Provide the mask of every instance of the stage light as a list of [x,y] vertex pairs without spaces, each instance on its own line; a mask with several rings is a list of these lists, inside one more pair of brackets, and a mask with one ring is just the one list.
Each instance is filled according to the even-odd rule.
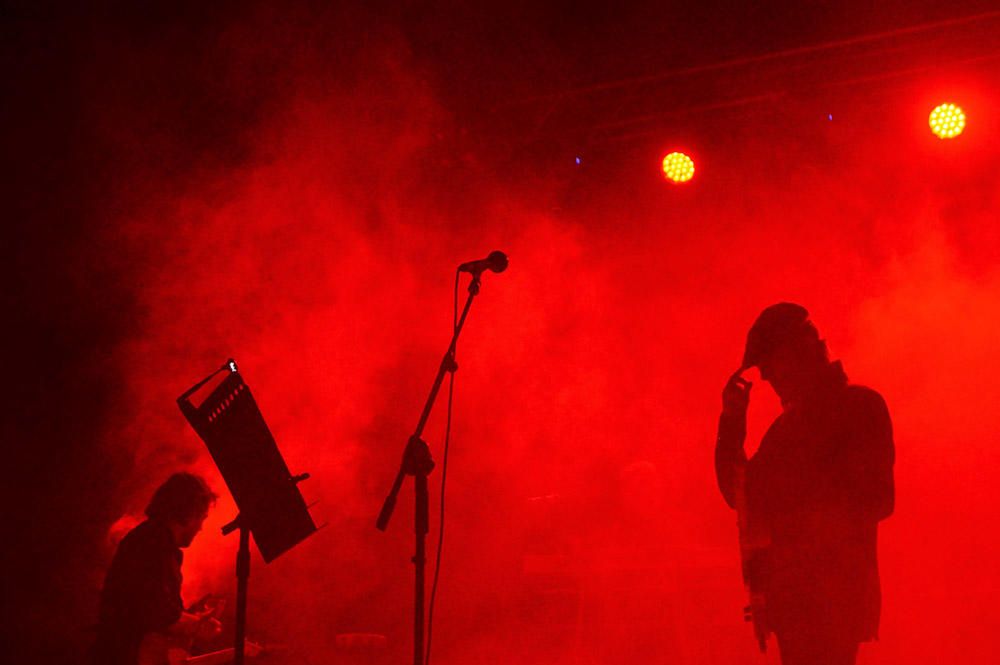
[[693,176],[695,169],[693,160],[686,154],[679,152],[672,152],[664,157],[662,163],[662,170],[665,178],[676,183],[682,183],[690,180]]
[[953,138],[959,135],[963,132],[966,122],[966,117],[964,111],[958,106],[952,103],[945,103],[936,107],[931,113],[929,117],[929,125],[933,133],[942,139],[948,139]]

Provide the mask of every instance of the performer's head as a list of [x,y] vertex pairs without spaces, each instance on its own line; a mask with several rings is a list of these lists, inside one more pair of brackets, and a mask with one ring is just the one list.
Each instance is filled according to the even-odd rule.
[[813,385],[824,375],[830,364],[829,356],[826,344],[819,336],[818,330],[810,320],[806,308],[792,303],[779,303],[764,309],[748,332],[742,368],[758,367],[762,379],[770,383],[784,402],[794,400]]
[[214,503],[217,496],[200,476],[189,473],[182,472],[174,474],[157,489],[145,511],[151,521],[157,521],[166,525],[173,535],[176,546],[183,548],[189,546],[201,528],[209,509]]

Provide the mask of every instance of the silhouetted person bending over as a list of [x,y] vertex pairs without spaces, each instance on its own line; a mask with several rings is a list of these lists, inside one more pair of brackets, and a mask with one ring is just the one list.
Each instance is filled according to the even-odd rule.
[[[830,362],[826,346],[802,306],[784,302],[765,309],[749,331],[742,367],[725,385],[715,457],[717,480],[728,505],[735,506],[738,473],[745,472],[746,512],[769,538],[759,583],[765,594],[767,623],[776,635],[783,665],[854,664],[859,643],[877,638],[881,600],[876,551],[878,522],[894,512],[894,448],[890,416],[881,395],[868,388],[849,384],[840,362]],[[767,431],[755,455],[748,461],[743,448],[751,384],[740,376],[741,371],[757,365],[762,379],[770,383],[782,401],[783,411]]]
[[186,612],[180,598],[182,549],[189,546],[199,531],[216,496],[200,477],[187,473],[176,473],[156,490],[145,512],[148,518],[128,533],[120,543],[107,574],[101,596],[98,632],[92,655],[94,665],[133,665],[139,661],[140,643],[150,634],[179,639],[209,638],[219,632],[220,624],[209,613]]

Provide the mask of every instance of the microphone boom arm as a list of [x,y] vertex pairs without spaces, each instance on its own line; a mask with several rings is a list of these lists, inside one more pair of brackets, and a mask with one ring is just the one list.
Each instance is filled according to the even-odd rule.
[[423,465],[408,464],[409,457],[413,452],[414,440],[419,441],[435,402],[446,373],[457,371],[457,365],[454,359],[457,342],[463,328],[473,300],[479,292],[481,280],[481,274],[474,274],[468,289],[469,295],[460,318],[454,330],[452,339],[442,360],[415,430],[411,436],[405,449],[402,463],[388,495],[384,502],[375,526],[381,531],[385,531],[391,518],[399,490],[406,475],[413,475],[409,470]]

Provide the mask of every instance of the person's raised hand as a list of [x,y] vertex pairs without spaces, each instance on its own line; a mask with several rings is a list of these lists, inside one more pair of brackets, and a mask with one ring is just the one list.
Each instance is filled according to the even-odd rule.
[[732,416],[745,417],[748,409],[750,392],[753,384],[742,377],[739,371],[731,375],[724,388],[722,394],[723,413]]

